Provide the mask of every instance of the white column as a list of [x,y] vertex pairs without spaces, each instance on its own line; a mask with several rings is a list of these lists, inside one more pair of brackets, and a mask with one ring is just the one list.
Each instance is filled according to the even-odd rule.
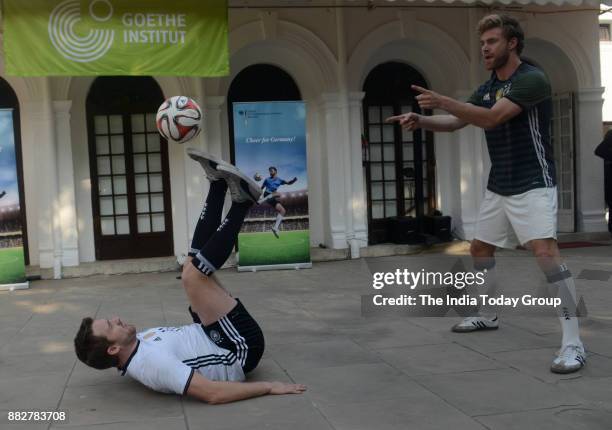
[[60,209],[58,201],[58,178],[57,151],[55,133],[55,121],[50,94],[49,82],[48,78],[38,78],[39,87],[41,100],[23,103],[24,110],[30,120],[32,142],[37,146],[35,165],[37,174],[35,179],[36,183],[38,210],[38,242],[39,264],[42,269],[53,268],[54,278],[59,279],[61,275],[61,228],[58,214]]
[[[474,231],[479,209],[484,193],[488,177],[488,156],[486,150],[486,140],[483,130],[474,126],[468,126],[455,132],[455,143],[458,147],[457,155],[458,159],[458,175],[460,198],[460,219],[454,221],[456,228],[456,234],[463,239],[472,240],[474,236]],[[454,97],[460,100],[466,100],[471,91],[467,90],[460,90],[455,92]]]
[[362,121],[363,121],[362,106],[362,101],[365,95],[365,92],[351,92],[349,95],[349,137],[350,173],[351,192],[349,205],[351,212],[353,224],[353,242],[351,254],[353,258],[359,258],[359,247],[367,247],[368,241],[367,208],[367,201],[364,186],[364,172],[362,158],[361,138],[363,130]]
[[70,121],[71,100],[53,101],[53,107],[55,115],[55,133],[57,145],[58,191],[57,201],[60,209],[58,215],[61,234],[61,260],[63,266],[79,266],[78,233],[73,160]]
[[343,136],[341,124],[342,117],[338,93],[323,93],[320,104],[320,113],[322,117],[322,152],[324,165],[323,169],[324,199],[324,220],[330,228],[326,230],[325,241],[326,245],[335,249],[342,249],[347,248],[347,210],[344,171]]
[[223,157],[223,146],[222,142],[223,138],[223,133],[221,128],[222,120],[222,109],[225,105],[226,97],[222,96],[210,96],[206,98],[205,105],[205,118],[206,130],[205,139],[206,151],[217,157]]
[[459,187],[461,195],[461,219],[457,225],[457,234],[462,238],[468,240],[473,239],[475,226],[478,214],[479,206],[482,199],[482,178],[483,174],[482,161],[480,150],[483,131],[475,127],[469,126],[457,132],[459,136],[458,140],[459,152]]
[[576,167],[577,223],[578,231],[592,232],[599,231],[607,231],[607,225],[604,218],[605,208],[603,174],[603,162],[594,155],[594,149],[602,141],[602,122],[603,88],[582,88],[577,93],[577,120]]
[[[353,259],[359,258],[361,241],[356,237],[355,224],[355,203],[357,203],[357,210],[360,211],[359,202],[355,202],[355,195],[356,187],[354,174],[358,174],[353,166],[355,159],[353,140],[355,133],[351,126],[350,96],[348,90],[347,70],[348,54],[346,39],[345,20],[344,10],[338,7],[335,12],[336,19],[337,56],[338,61],[337,74],[338,91],[337,95],[338,121],[337,125],[338,135],[337,145],[343,148],[342,163],[337,166],[343,171],[344,189],[344,201],[346,214],[344,231],[347,244],[350,248],[350,254]],[[358,130],[356,142],[360,148],[360,129]],[[357,96],[360,101],[363,97],[363,93],[361,97]],[[357,154],[361,153],[360,149]]]
[[317,246],[325,242],[326,232],[329,228],[326,219],[325,212],[328,206],[324,201],[327,192],[323,189],[325,169],[324,162],[324,149],[322,144],[324,133],[322,129],[318,102],[310,100],[304,100],[306,107],[307,134],[308,180],[308,200],[309,216],[310,238],[312,246]]

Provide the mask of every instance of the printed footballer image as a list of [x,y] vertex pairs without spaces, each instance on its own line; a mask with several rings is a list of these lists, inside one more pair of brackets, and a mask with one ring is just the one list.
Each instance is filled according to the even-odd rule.
[[261,184],[262,194],[258,205],[252,207],[247,216],[239,237],[239,252],[240,264],[244,266],[252,266],[270,264],[283,264],[302,263],[310,261],[309,248],[308,190],[297,175],[282,177],[277,166],[269,166],[266,176],[256,173],[253,178]]

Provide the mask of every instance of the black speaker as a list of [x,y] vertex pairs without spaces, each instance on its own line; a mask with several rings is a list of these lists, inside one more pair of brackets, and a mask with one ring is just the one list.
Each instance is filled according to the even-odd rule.
[[388,226],[389,238],[392,243],[399,244],[421,244],[424,240],[423,235],[419,233],[419,228],[417,219],[413,217],[393,217],[388,219]]
[[431,235],[435,236],[442,241],[452,241],[451,228],[451,216],[428,216],[430,215],[424,217],[424,232]]

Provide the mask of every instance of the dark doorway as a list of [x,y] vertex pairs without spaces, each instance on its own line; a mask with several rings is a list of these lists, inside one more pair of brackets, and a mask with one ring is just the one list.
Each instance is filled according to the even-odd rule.
[[155,120],[156,113],[164,98],[160,86],[151,77],[103,77],[95,79],[87,99],[87,114],[92,190],[96,259],[100,260],[168,256],[173,255],[173,244],[170,187],[167,143],[157,131]]
[[[15,222],[20,224],[21,233],[20,237],[23,244],[24,257],[25,265],[29,265],[29,253],[27,229],[26,212],[24,184],[22,151],[21,142],[20,117],[19,101],[15,92],[8,82],[0,77],[0,109],[12,109],[15,152],[19,201],[19,208],[14,208]],[[0,189],[0,194],[4,191]],[[9,234],[12,232],[3,232]]]
[[435,188],[435,159],[432,133],[419,130],[412,132],[402,130],[400,126],[384,123],[387,117],[408,112],[422,113],[415,99],[416,93],[411,88],[411,83],[427,88],[427,83],[419,72],[406,64],[395,62],[388,62],[375,67],[366,78],[363,89],[366,94],[363,104],[365,135],[368,144],[364,152],[364,163],[366,172],[368,207],[369,243],[374,244],[388,241],[388,219],[394,217],[412,216],[419,218],[426,214],[431,214],[436,209]]
[[231,161],[235,162],[234,145],[233,102],[241,102],[280,101],[297,101],[302,99],[299,89],[292,77],[286,72],[280,68],[273,65],[263,64],[256,64],[245,68],[235,77],[230,86],[228,93],[228,111]]

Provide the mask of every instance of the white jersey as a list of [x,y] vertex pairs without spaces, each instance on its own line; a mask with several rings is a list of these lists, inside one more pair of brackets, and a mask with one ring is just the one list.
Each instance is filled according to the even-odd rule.
[[207,336],[200,324],[196,323],[179,327],[155,327],[137,334],[138,343],[136,348],[123,369],[122,375],[127,374],[153,390],[166,393],[185,394],[194,372],[198,372],[209,380],[220,381],[243,381],[245,377],[241,364],[233,352],[219,347]]

